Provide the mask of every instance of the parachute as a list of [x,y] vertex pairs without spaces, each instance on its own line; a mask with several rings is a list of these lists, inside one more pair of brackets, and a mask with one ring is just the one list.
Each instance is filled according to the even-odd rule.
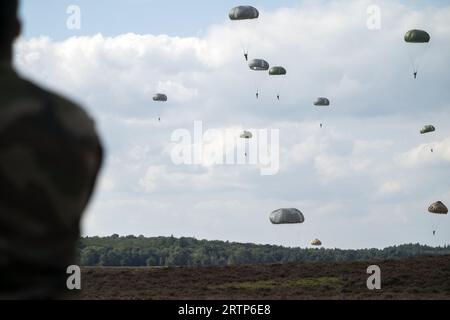
[[275,66],[269,69],[269,75],[273,76],[280,75],[285,75],[287,74],[287,70],[283,67],[279,66]]
[[253,136],[251,132],[247,131],[243,131],[240,136],[240,138],[245,139],[251,139]]
[[[423,127],[420,132],[422,135],[433,132],[437,129],[432,125],[427,125]],[[434,148],[432,146],[431,150],[432,154],[434,152]]]
[[259,18],[259,11],[255,8],[251,6],[239,6],[231,9],[230,13],[229,11],[229,16],[230,20],[250,20]]
[[[319,97],[314,103],[314,106],[323,107],[325,107],[330,106],[330,102],[328,98],[323,97]],[[320,127],[322,130],[323,126],[323,123],[320,123]]]
[[321,246],[322,244],[322,242],[318,239],[316,239],[312,241],[311,244],[311,245],[316,246]]
[[[287,70],[283,67],[279,66],[275,66],[269,69],[269,75],[272,76],[284,76],[287,74]],[[277,98],[279,101],[280,97],[281,83],[277,83],[276,88],[277,94]],[[279,82],[278,80],[277,82]]]
[[297,209],[291,208],[288,209],[284,208],[283,209],[279,209],[274,211],[270,214],[270,220],[272,224],[299,224],[304,222],[305,220],[303,215],[302,212]]
[[[252,139],[253,136],[251,132],[247,131],[243,131],[240,136],[241,139],[247,139],[245,140]],[[245,152],[245,157],[247,157],[247,152]]]
[[328,98],[320,97],[314,102],[315,107],[316,106],[329,106],[330,104],[330,102]]
[[268,62],[262,59],[254,59],[249,62],[249,68],[254,71],[266,71],[268,70],[270,66]]
[[[233,21],[238,21],[242,23],[246,22],[253,27],[253,21],[258,21],[259,15],[259,11],[255,8],[251,6],[239,6],[231,9],[229,13],[229,19]],[[249,42],[248,36],[241,35],[241,44],[243,48],[245,60],[248,61],[248,56]]]
[[437,201],[429,206],[428,211],[431,215],[430,216],[430,221],[432,225],[433,229],[433,236],[437,234],[436,233],[441,221],[440,218],[447,215],[448,213],[448,209],[441,201]]
[[431,38],[429,34],[426,31],[422,30],[413,29],[408,31],[404,36],[404,40],[408,46],[408,50],[410,57],[414,70],[414,77],[416,80],[417,76],[418,70],[420,66],[422,58],[425,54],[425,53],[428,48],[428,43],[430,42]]
[[[158,93],[153,96],[153,101],[158,102],[167,102],[168,100],[168,99],[167,95],[160,93]],[[161,122],[161,116],[158,117],[158,122]]]
[[425,126],[424,126],[422,130],[419,132],[422,134],[431,133],[429,132],[434,132],[436,130],[434,126],[432,125],[427,125]]
[[[262,59],[254,59],[250,61],[248,65],[251,70],[259,72],[269,70],[270,66],[268,62]],[[255,78],[254,83],[255,81],[256,93],[256,97],[258,100],[259,96],[259,90],[261,79],[258,77],[261,75],[257,74],[258,78]]]
[[413,29],[407,32],[404,37],[405,42],[410,43],[426,43],[430,42],[431,37],[430,36],[426,31]]
[[441,215],[448,214],[448,208],[440,201],[438,201],[430,205],[428,209],[429,213],[434,214],[439,214]]
[[168,97],[164,94],[158,93],[157,94],[153,96],[153,101],[160,102],[164,102],[168,101]]

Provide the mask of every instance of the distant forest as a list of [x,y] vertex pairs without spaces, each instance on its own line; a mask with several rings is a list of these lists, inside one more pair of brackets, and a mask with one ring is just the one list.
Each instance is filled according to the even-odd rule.
[[82,266],[131,266],[135,267],[144,266],[219,266],[253,264],[264,264],[298,262],[329,262],[398,259],[409,257],[439,255],[450,255],[450,246],[440,247],[435,248],[418,244],[409,244],[381,249],[364,249],[354,250],[326,249],[322,248],[316,249],[289,248],[271,245],[263,245],[201,240],[190,238],[163,237],[147,238],[143,236],[125,236],[113,235],[109,237],[89,237],[81,238],[79,245],[79,261]]

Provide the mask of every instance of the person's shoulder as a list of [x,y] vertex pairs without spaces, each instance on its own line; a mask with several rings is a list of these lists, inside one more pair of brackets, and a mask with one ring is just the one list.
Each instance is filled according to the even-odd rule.
[[95,122],[93,119],[82,106],[68,98],[49,89],[45,89],[30,81],[25,80],[33,93],[33,96],[37,99],[42,100],[41,102],[49,106],[58,119],[66,129],[68,129],[71,133],[82,136],[96,136],[96,127]]

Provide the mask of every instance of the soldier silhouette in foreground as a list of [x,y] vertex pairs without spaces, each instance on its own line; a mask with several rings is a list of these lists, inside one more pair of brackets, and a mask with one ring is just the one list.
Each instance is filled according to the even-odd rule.
[[12,68],[12,44],[20,33],[20,23],[17,17],[18,0],[1,0],[0,5],[0,299],[44,299],[63,298],[68,291],[66,286],[67,276],[66,271],[68,266],[76,264],[76,245],[80,235],[80,220],[93,191],[102,160],[102,148],[92,120],[80,107],[61,97],[45,90],[30,82],[21,78]]

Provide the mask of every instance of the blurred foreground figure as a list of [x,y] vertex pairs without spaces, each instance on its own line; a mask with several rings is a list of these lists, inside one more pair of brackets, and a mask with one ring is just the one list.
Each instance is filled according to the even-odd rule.
[[20,24],[17,17],[18,0],[1,0],[0,5],[0,299],[39,299],[62,298],[67,291],[66,282],[67,277],[66,270],[69,265],[76,264],[76,244],[80,235],[79,225],[82,214],[91,196],[102,160],[102,149],[93,122],[82,109],[63,98],[46,91],[31,83],[20,78],[11,67],[13,41],[20,33]]

